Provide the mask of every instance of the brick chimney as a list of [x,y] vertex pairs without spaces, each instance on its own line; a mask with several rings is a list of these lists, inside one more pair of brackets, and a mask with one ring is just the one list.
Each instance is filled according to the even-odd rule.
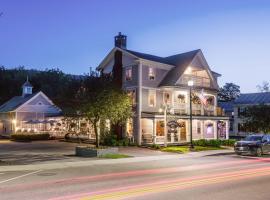
[[127,45],[127,37],[126,35],[122,35],[120,31],[116,37],[115,35],[115,47],[120,47],[118,48],[126,49]]

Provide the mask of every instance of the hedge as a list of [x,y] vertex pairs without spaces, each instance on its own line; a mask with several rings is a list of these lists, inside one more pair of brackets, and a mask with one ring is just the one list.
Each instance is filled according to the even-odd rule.
[[197,146],[201,146],[208,147],[206,146],[213,147],[228,146],[233,146],[236,141],[236,140],[231,139],[225,140],[213,139],[209,140],[203,139],[199,139],[201,140],[197,140],[193,141],[193,144]]
[[29,133],[25,134],[13,134],[11,135],[11,139],[17,141],[28,141],[43,140],[49,140],[50,138],[50,134],[48,133],[35,133],[37,134],[32,133]]

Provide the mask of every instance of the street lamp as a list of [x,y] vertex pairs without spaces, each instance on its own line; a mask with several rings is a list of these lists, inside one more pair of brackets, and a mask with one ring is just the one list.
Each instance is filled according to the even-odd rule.
[[189,148],[192,150],[194,148],[192,138],[192,87],[194,83],[192,80],[189,80],[188,83],[189,89],[190,105],[190,144]]

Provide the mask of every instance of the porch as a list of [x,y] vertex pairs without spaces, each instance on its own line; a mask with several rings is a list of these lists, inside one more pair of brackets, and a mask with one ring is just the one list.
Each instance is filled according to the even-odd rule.
[[[193,140],[206,139],[228,139],[229,135],[229,122],[226,118],[216,119],[198,118],[194,118],[192,122],[192,132]],[[190,122],[187,116],[180,117],[175,115],[168,117],[167,122],[167,144],[184,144],[190,142]],[[164,144],[165,138],[164,125],[164,121],[163,116],[156,116],[152,118],[142,118],[141,120],[142,132],[141,130],[142,144]],[[168,126],[168,123],[172,123],[177,124],[174,126]]]

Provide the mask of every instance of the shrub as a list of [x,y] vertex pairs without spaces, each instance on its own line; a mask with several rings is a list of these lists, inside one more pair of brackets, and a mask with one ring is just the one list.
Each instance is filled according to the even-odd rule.
[[213,139],[210,140],[203,139],[194,141],[193,142],[195,146],[199,146],[208,147],[206,146],[213,147],[220,147],[221,145],[221,140],[217,140]]
[[222,145],[225,146],[234,146],[234,145],[236,141],[235,139],[230,139],[226,140],[221,140]]
[[118,140],[117,141],[117,137],[116,134],[110,131],[106,131],[102,133],[101,134],[100,138],[101,138],[100,142],[102,145],[109,146],[129,146],[130,144],[129,140],[126,138]]
[[11,135],[11,139],[17,141],[29,141],[44,140],[49,140],[50,138],[50,134],[48,133],[27,133],[25,134],[13,134]]
[[236,140],[230,139],[226,140],[214,139],[209,140],[203,139],[199,139],[201,140],[197,140],[193,141],[193,143],[195,146],[212,147],[229,146],[233,146]]
[[151,148],[156,149],[161,149],[160,145],[156,144],[152,144],[151,147]]

